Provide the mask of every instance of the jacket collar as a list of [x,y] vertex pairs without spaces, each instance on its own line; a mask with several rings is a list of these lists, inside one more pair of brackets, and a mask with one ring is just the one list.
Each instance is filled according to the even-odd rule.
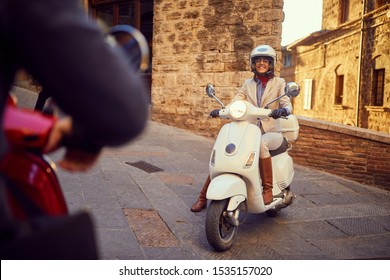
[[264,88],[265,86],[269,80],[271,80],[274,76],[273,72],[268,74],[262,75],[256,75],[255,73],[253,79],[256,83],[257,85],[260,81],[262,85]]

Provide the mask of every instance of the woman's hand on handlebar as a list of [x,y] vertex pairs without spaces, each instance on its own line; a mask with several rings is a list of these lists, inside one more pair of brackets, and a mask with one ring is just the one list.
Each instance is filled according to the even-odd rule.
[[[100,153],[88,151],[70,146],[71,147],[66,147],[67,149],[65,153],[64,158],[59,161],[58,164],[60,167],[68,171],[86,171],[92,167],[96,163]],[[45,154],[53,151],[60,147],[64,143],[64,139],[72,135],[72,119],[69,117],[64,117],[56,122],[52,129],[46,146],[44,150]]]
[[214,118],[218,117],[219,115],[219,113],[220,109],[214,109],[214,110],[210,112],[210,116]]
[[92,153],[85,151],[77,149],[67,148],[64,158],[60,161],[58,163],[59,166],[64,169],[68,171],[78,172],[82,171],[86,171],[93,167],[94,165],[97,161],[100,153]]
[[281,109],[276,109],[272,111],[269,115],[269,117],[272,117],[273,119],[277,119],[279,118],[288,116],[288,112],[286,108],[279,108]]
[[51,152],[55,150],[61,146],[61,142],[65,137],[70,135],[72,131],[72,119],[69,117],[65,117],[56,121],[49,135],[49,137],[45,149],[44,147],[44,152],[47,153]]

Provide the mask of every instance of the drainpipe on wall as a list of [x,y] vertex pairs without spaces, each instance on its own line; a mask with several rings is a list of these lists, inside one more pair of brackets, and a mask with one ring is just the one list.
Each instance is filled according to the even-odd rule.
[[363,58],[362,60],[363,52],[363,44],[364,32],[364,28],[365,16],[364,18],[365,12],[366,0],[363,0],[362,14],[360,36],[359,56],[358,69],[357,85],[356,104],[356,126],[359,127],[359,115],[360,99],[361,79],[361,75],[362,64]]

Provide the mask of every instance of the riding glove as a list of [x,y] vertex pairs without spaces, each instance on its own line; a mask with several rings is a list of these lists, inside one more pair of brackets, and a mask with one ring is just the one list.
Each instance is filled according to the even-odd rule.
[[219,116],[219,113],[220,109],[216,109],[212,111],[211,110],[210,115],[211,117],[215,118]]
[[286,108],[279,108],[281,109],[276,109],[271,112],[269,116],[275,119],[277,119],[283,116],[288,116],[288,112]]

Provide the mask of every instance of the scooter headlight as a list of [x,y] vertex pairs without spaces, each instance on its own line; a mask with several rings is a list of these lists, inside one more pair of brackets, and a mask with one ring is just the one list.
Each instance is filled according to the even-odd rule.
[[238,119],[245,115],[247,108],[244,102],[242,101],[235,101],[230,107],[230,114],[233,118]]

